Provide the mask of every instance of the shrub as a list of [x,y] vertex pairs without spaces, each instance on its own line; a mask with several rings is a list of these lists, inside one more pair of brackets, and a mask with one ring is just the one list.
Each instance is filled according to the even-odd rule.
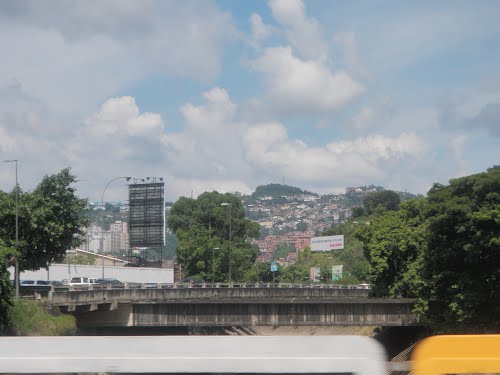
[[23,336],[55,336],[74,335],[76,332],[76,322],[73,316],[60,313],[58,310],[50,312],[39,303],[34,301],[20,300],[16,300],[11,311],[12,329],[14,335]]

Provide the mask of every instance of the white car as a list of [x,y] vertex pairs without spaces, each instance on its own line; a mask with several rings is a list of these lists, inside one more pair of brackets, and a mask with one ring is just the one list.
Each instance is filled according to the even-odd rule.
[[70,281],[68,285],[73,286],[84,286],[97,285],[98,283],[97,278],[81,277],[73,277]]
[[20,285],[24,287],[46,287],[50,286],[47,281],[41,280],[24,280],[20,282]]

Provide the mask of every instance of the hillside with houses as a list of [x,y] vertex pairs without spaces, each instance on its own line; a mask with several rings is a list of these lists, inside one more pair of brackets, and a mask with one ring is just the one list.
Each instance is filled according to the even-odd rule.
[[[352,207],[361,206],[366,195],[374,192],[383,191],[383,187],[375,185],[354,187],[347,187],[345,194],[337,194],[321,195],[290,186],[277,184],[271,184],[257,187],[254,194],[241,197],[246,210],[247,217],[261,225],[261,238],[254,242],[259,248],[260,252],[259,261],[266,262],[274,260],[284,266],[295,263],[300,251],[310,246],[311,238],[319,235],[335,226],[345,223],[352,217]],[[416,196],[405,192],[399,192],[401,199],[407,199]],[[280,250],[278,255],[276,250]]]

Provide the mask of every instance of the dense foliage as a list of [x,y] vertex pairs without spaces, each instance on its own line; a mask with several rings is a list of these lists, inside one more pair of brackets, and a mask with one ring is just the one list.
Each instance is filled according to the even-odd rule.
[[[75,176],[71,175],[69,167],[54,175],[45,176],[38,186],[31,192],[19,192],[19,245],[17,249],[20,254],[19,260],[20,270],[37,270],[53,262],[62,261],[67,249],[75,247],[81,243],[83,231],[87,224],[87,221],[82,214],[87,204],[87,200],[78,198],[75,194],[75,190],[71,185],[75,180]],[[15,191],[9,194],[0,191],[0,237],[10,248],[15,246]]]
[[373,192],[366,195],[363,200],[363,204],[368,214],[372,214],[379,206],[384,210],[398,210],[401,201],[399,196],[396,192],[389,190],[382,190],[384,191]]
[[16,253],[14,249],[6,246],[0,238],[0,334],[6,330],[11,325],[10,314],[13,303],[13,287],[10,279],[10,275],[7,269]]
[[434,323],[439,324],[454,322],[462,324],[489,325],[494,322],[500,326],[500,166],[495,166],[486,172],[452,180],[448,186],[436,184],[428,193],[429,207],[428,215],[430,220],[429,227],[428,248],[424,260],[423,277],[428,283],[428,292],[426,296],[429,300],[444,302],[432,317]]
[[307,195],[312,195],[317,196],[317,194],[292,186],[273,183],[265,185],[259,186],[255,189],[255,192],[251,195],[254,197],[261,197],[270,196],[276,198],[283,196],[302,195],[302,194]]
[[426,230],[424,212],[426,202],[423,198],[404,202],[401,205],[401,209],[397,211],[388,211],[382,214],[370,217],[369,225],[360,226],[356,233],[357,237],[362,241],[365,254],[369,264],[367,268],[367,276],[372,288],[373,296],[408,297],[417,297],[422,287],[421,277],[419,276],[423,253],[426,246]]
[[[229,273],[229,261],[231,261],[232,280],[244,280],[246,271],[250,269],[254,262],[257,254],[257,250],[246,241],[250,238],[257,238],[259,234],[259,225],[245,218],[245,210],[239,198],[230,194],[220,194],[215,192],[201,194],[197,199],[182,197],[172,206],[168,220],[169,227],[176,235],[178,240],[177,251],[177,258],[187,272],[189,276],[195,276],[206,280],[227,281]],[[231,206],[221,206],[222,203],[230,203]],[[229,244],[229,237],[231,237],[231,248]],[[231,226],[231,236],[229,232]]]
[[365,253],[369,261],[368,274],[375,296],[405,296],[418,298],[418,311],[427,322],[441,331],[451,328],[461,330],[498,327],[500,320],[500,167],[496,166],[483,173],[451,180],[449,185],[436,184],[429,192],[427,197],[403,202],[399,211],[377,212],[370,217],[370,224],[357,231],[358,237],[362,240]]
[[266,185],[258,186],[253,193],[249,196],[244,197],[245,204],[252,204],[256,203],[258,198],[268,197],[272,197],[272,200],[266,202],[271,204],[287,203],[285,196],[312,195],[317,196],[318,194],[307,191],[296,187],[274,183]]

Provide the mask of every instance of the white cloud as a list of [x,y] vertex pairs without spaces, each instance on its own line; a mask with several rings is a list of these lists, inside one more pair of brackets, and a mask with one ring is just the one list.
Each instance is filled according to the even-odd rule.
[[286,29],[286,34],[290,43],[302,58],[315,60],[325,63],[328,59],[328,51],[329,47],[323,35],[320,24],[316,19],[306,16],[304,3],[300,0],[272,0],[269,2],[274,18]]
[[0,153],[4,155],[10,153],[14,150],[14,146],[15,142],[13,138],[9,136],[9,135],[4,129],[0,127]]
[[364,181],[381,182],[390,180],[390,174],[387,165],[388,160],[393,164],[392,169],[402,168],[406,160],[416,158],[426,150],[426,146],[422,140],[412,133],[404,133],[397,137],[387,137],[379,135],[356,139],[352,141],[333,142],[323,146],[311,147],[299,140],[289,140],[285,126],[279,123],[268,123],[250,126],[244,136],[243,143],[247,160],[258,170],[271,176],[286,176],[286,178],[300,184],[310,184],[322,186],[327,186],[332,189],[343,187],[353,184],[360,184]]
[[[164,175],[162,160],[162,146],[160,140],[165,130],[161,116],[153,113],[141,113],[133,97],[117,97],[106,100],[97,112],[87,117],[75,131],[70,140],[61,143],[65,158],[72,167],[75,174],[84,179],[89,180],[86,184],[82,184],[82,188],[100,191],[99,184],[103,185],[105,181],[117,176],[132,176],[137,177],[154,176],[160,176]],[[109,198],[113,197],[114,192],[110,191]]]
[[271,26],[264,24],[260,15],[254,13],[250,16],[249,21],[250,21],[251,29],[250,43],[255,49],[259,49],[261,43],[271,36],[273,29]]
[[375,115],[374,111],[371,107],[367,107],[365,106],[355,115],[353,119],[353,123],[356,128],[361,129],[365,128],[371,121],[373,121]]
[[341,46],[342,55],[345,66],[350,70],[360,70],[364,73],[367,73],[361,69],[358,58],[357,48],[356,35],[354,32],[339,32],[334,35],[333,41]]
[[335,110],[345,105],[364,91],[363,85],[353,80],[346,72],[332,73],[324,64],[311,60],[302,60],[294,56],[289,47],[267,48],[262,56],[250,62],[251,68],[264,74],[265,80],[268,87],[268,97],[272,105],[285,112],[325,112]]
[[243,162],[240,140],[245,125],[235,120],[236,106],[231,100],[227,91],[221,88],[216,87],[203,94],[206,103],[199,105],[188,103],[182,106],[181,110],[184,120],[184,128],[182,132],[166,134],[161,141],[165,148],[165,153],[171,169],[177,176],[187,179],[194,177],[211,179],[218,178],[222,180],[238,178],[244,180],[249,174],[248,166]]
[[17,79],[29,94],[44,101],[50,110],[82,115],[88,112],[107,97],[132,84],[154,74],[185,76],[206,82],[215,79],[219,73],[221,56],[225,46],[236,36],[230,15],[219,10],[214,2],[168,1],[99,1],[91,0],[83,3],[59,1],[44,3],[34,1],[0,2],[0,50],[2,54],[0,61],[0,84],[11,79]]
[[139,136],[154,139],[162,135],[164,127],[162,119],[158,114],[150,113],[144,113],[140,114],[134,98],[128,96],[108,99],[101,107],[99,112],[90,117],[86,122],[88,132],[90,137],[100,137],[98,136],[113,137],[125,133],[129,136]]

